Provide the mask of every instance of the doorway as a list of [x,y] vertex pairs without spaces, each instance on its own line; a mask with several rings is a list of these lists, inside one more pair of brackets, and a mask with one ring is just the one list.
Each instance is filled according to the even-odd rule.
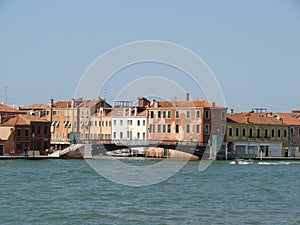
[[0,145],[0,155],[3,156],[4,154],[4,145]]

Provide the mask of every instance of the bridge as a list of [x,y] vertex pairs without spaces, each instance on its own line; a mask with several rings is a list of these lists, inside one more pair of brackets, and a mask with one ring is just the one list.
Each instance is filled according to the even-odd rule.
[[123,149],[131,149],[144,147],[161,148],[166,149],[170,149],[194,155],[200,158],[207,158],[211,157],[211,150],[216,154],[220,148],[223,139],[217,139],[217,141],[212,141],[212,146],[208,143],[204,143],[192,141],[165,140],[104,140],[100,141],[96,140],[81,140],[80,143],[74,144],[63,150],[57,151],[50,156],[56,157],[60,157],[71,153],[80,152],[83,157],[92,157],[98,155],[104,154],[109,151],[113,151]]
[[181,141],[159,140],[122,140],[102,141],[98,141],[90,140],[88,141],[84,141],[81,143],[92,144],[92,155],[103,154],[108,151],[113,151],[123,149],[128,149],[144,147],[160,148],[176,150],[179,151],[195,155],[201,158],[203,155],[208,145],[204,143],[194,142]]

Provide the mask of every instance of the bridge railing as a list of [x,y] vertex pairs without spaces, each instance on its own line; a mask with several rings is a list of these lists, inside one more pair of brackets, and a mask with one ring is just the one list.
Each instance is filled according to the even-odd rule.
[[189,145],[196,146],[202,146],[207,144],[207,143],[195,141],[188,141],[168,140],[132,140],[116,139],[112,140],[112,139],[101,140],[91,139],[84,139],[86,140],[81,140],[81,143],[84,144],[104,144],[102,145],[112,144],[120,146],[150,146],[169,145],[180,145],[191,146]]

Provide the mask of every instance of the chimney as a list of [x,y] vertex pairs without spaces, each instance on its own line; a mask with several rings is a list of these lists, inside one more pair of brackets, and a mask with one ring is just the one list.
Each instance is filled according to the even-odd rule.
[[246,117],[246,124],[248,124],[250,120],[250,116],[248,114]]
[[134,115],[136,118],[137,114],[137,108],[135,106],[134,111]]
[[230,110],[230,115],[233,115],[234,113],[234,109],[232,107]]
[[74,98],[71,100],[71,106],[73,109],[76,105],[76,102]]
[[212,108],[215,108],[215,102],[212,102]]
[[50,98],[49,104],[51,109],[53,106],[53,98]]
[[184,93],[184,99],[185,101],[189,101],[189,93]]

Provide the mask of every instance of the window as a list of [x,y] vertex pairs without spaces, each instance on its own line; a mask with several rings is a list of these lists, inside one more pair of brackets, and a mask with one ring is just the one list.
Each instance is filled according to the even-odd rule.
[[37,132],[39,135],[41,131],[41,127],[39,125],[37,128]]
[[143,140],[147,139],[146,138],[146,135],[144,131],[143,133]]
[[158,118],[161,118],[161,111],[158,111]]
[[166,124],[163,124],[163,133],[166,133]]
[[274,139],[275,135],[275,130],[273,128],[271,131],[271,135]]
[[277,134],[278,138],[282,137],[281,136],[281,130],[279,128]]
[[62,139],[66,138],[65,137],[65,133],[62,133]]
[[170,120],[171,116],[171,111],[168,111],[168,117]]
[[35,127],[33,125],[31,129],[32,129],[32,134],[35,133]]
[[56,111],[52,111],[52,115],[55,116],[56,116]]
[[89,115],[89,111],[87,109],[86,114],[88,117]]
[[137,135],[137,139],[140,139],[140,132],[138,132]]
[[252,138],[253,136],[253,129],[251,127],[249,130],[249,138]]
[[120,132],[120,139],[123,139],[123,132]]
[[294,128],[292,126],[290,129],[291,134],[294,134]]
[[[47,135],[48,131],[47,126],[45,126],[44,129],[44,134]],[[28,130],[26,128],[25,132],[25,136],[29,136],[28,135]],[[27,132],[27,135],[26,134]]]
[[175,127],[175,133],[179,133],[179,124],[176,124]]
[[154,133],[155,131],[154,132],[155,127],[154,124],[150,124],[149,127],[149,133]]
[[60,111],[58,109],[57,114],[59,117],[60,115]]
[[143,126],[147,125],[146,124],[146,121],[144,119],[143,121]]
[[239,128],[236,128],[235,132],[235,136],[237,136],[238,138],[239,134]]
[[18,128],[17,131],[17,136],[20,137],[21,135],[21,129]]
[[284,138],[288,137],[287,136],[287,130],[284,130]]
[[198,123],[196,126],[196,133],[199,134],[200,132],[200,125]]
[[221,131],[222,133],[220,134],[225,135],[226,131],[226,125],[224,124],[222,125],[221,126]]
[[186,133],[190,133],[190,124],[187,124],[186,127]]
[[257,138],[260,138],[261,136],[261,129],[259,127],[257,130]]
[[158,124],[158,133],[161,133],[161,124]]
[[137,120],[137,126],[140,126],[140,120]]
[[189,120],[190,116],[190,111],[186,111],[186,118],[188,118]]
[[154,111],[150,111],[150,118],[154,118]]
[[[29,130],[27,129],[25,129],[25,136],[28,137],[29,135]],[[47,130],[46,128],[48,127],[45,127],[46,132]],[[46,134],[48,133],[44,133]]]
[[127,131],[127,139],[129,139],[130,135],[129,131]]
[[166,118],[166,111],[163,111],[163,118]]
[[109,121],[109,127],[111,127],[111,121]]
[[268,138],[269,134],[269,130],[267,129],[265,129],[264,132],[264,138]]
[[209,134],[210,132],[210,128],[209,124],[205,124],[204,129],[205,134]]
[[221,113],[221,118],[222,120],[226,120],[226,113],[227,112],[223,111]]
[[171,133],[171,124],[168,124],[167,127],[167,133]]
[[176,111],[176,117],[178,120],[179,116],[179,111]]
[[123,124],[123,120],[120,120],[120,126],[124,125]]
[[244,127],[242,130],[242,136],[245,137],[246,135],[246,129]]
[[200,117],[200,111],[198,111],[200,110],[196,111],[196,119],[199,119]]
[[113,120],[113,123],[115,127],[116,125],[116,120]]
[[229,136],[233,136],[233,128],[229,128]]
[[116,139],[116,132],[113,132],[113,138]]
[[210,111],[209,110],[205,110],[205,119],[209,119],[210,117]]

